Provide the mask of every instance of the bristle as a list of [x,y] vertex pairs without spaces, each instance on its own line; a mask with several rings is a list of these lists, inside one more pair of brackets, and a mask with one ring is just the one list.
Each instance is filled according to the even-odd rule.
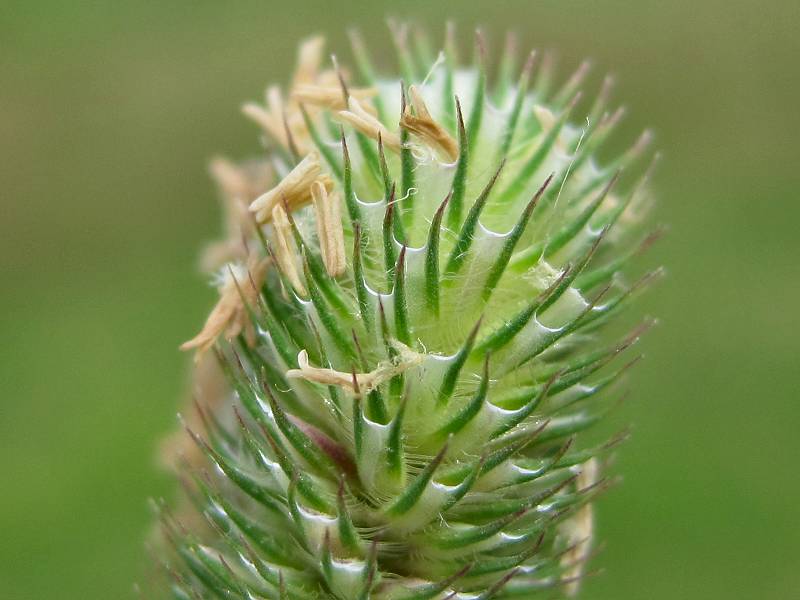
[[400,251],[394,271],[394,283],[392,292],[395,318],[395,333],[399,341],[406,345],[411,344],[411,336],[409,328],[407,302],[405,289],[406,285],[406,277],[405,273],[406,263],[406,253],[407,247],[404,245]]
[[448,260],[446,268],[446,274],[451,275],[456,274],[466,257],[467,252],[472,244],[481,213],[487,202],[491,192],[505,165],[505,161],[502,161],[495,173],[489,181],[473,204],[460,230],[459,235]]
[[486,89],[486,71],[487,67],[486,44],[483,33],[479,28],[475,34],[475,59],[477,71],[477,77],[474,91],[472,97],[472,106],[466,130],[468,138],[468,148],[470,153],[474,152],[476,144],[479,138],[480,130],[483,117]]
[[429,236],[426,246],[425,273],[425,293],[426,303],[428,307],[437,317],[439,313],[439,291],[440,287],[439,274],[439,241],[441,230],[441,223],[443,214],[452,196],[452,193],[447,195],[434,215],[429,232]]
[[573,108],[579,99],[579,95],[576,95],[568,105],[561,113],[558,119],[545,133],[544,137],[538,145],[533,153],[519,170],[515,178],[510,182],[508,186],[501,194],[502,199],[507,200],[524,190],[525,187],[530,179],[543,164],[545,159],[551,151],[568,118]]
[[517,244],[522,236],[533,212],[537,204],[552,180],[553,176],[551,173],[544,182],[530,201],[529,201],[511,232],[507,235],[502,247],[501,251],[490,270],[482,291],[482,296],[485,302],[488,300],[505,270]]
[[385,511],[390,516],[399,516],[408,513],[420,500],[425,489],[431,480],[435,471],[442,462],[447,451],[447,444],[445,444],[423,470],[398,496]]
[[466,182],[468,173],[469,153],[469,141],[465,127],[460,102],[456,96],[455,101],[457,113],[458,143],[459,149],[458,156],[458,160],[452,182],[450,195],[451,199],[448,214],[448,227],[453,230],[458,228],[461,223],[461,215],[466,187]]
[[362,236],[360,223],[354,222],[354,243],[352,255],[353,257],[353,276],[359,308],[359,313],[367,331],[370,332],[374,329],[372,307],[369,298],[370,298],[364,277],[364,270],[361,258],[362,240]]
[[472,328],[461,347],[455,355],[445,371],[437,398],[437,404],[441,406],[447,403],[452,395],[454,390],[460,373],[473,348],[482,321],[482,317]]
[[520,113],[528,91],[528,87],[535,62],[536,56],[536,52],[534,51],[529,54],[520,76],[516,91],[516,95],[504,129],[502,140],[498,149],[498,156],[500,160],[505,159],[507,156],[515,134]]

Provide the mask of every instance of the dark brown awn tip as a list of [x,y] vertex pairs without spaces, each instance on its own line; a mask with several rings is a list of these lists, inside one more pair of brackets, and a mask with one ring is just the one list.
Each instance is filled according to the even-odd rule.
[[452,437],[452,434],[450,434],[443,444],[441,448],[429,463],[429,467],[434,471],[442,462],[447,452],[450,441]]
[[441,581],[439,585],[446,587],[453,583],[459,579],[467,575],[474,567],[474,563],[468,563],[463,567],[453,574]]
[[[565,557],[587,541],[588,541],[588,538],[583,538],[570,544],[553,556],[554,559],[561,559]],[[571,507],[557,513],[561,516],[568,515],[576,511],[576,507]],[[566,564],[570,566],[581,564],[581,560],[579,559]],[[552,585],[555,585],[565,582],[565,580],[559,580]]]
[[407,106],[405,82],[402,79],[400,82],[400,92],[401,108],[400,112],[401,116],[404,114]]
[[599,124],[609,129],[614,127],[622,120],[625,115],[627,111],[626,107],[620,106],[612,113],[610,115],[606,114]]
[[249,255],[250,253],[249,245],[247,237],[247,233],[245,229],[244,225],[242,225],[239,230],[240,236],[240,240],[245,256]]
[[618,355],[637,343],[642,336],[654,326],[655,321],[651,319],[647,319],[635,327],[613,350],[602,364],[605,364],[611,360],[614,356]]
[[361,392],[357,377],[357,373],[355,365],[351,365],[351,378],[355,396],[360,396]]
[[659,267],[647,273],[640,278],[627,290],[626,295],[630,295],[639,291],[663,276],[666,272],[663,267]]
[[661,152],[656,152],[651,159],[648,165],[631,193],[631,199],[635,198],[649,182],[655,169],[662,157]]
[[379,294],[378,299],[377,297],[379,313],[382,323],[386,324],[386,315],[383,303],[381,298]]
[[329,552],[331,547],[331,542],[330,531],[327,527],[325,530],[323,542],[323,548],[327,551]]
[[647,235],[640,243],[635,252],[638,257],[647,251],[667,233],[668,229],[663,226],[659,226],[649,233]]
[[521,77],[524,82],[528,82],[532,74],[534,67],[535,62],[538,56],[538,52],[534,48],[528,55],[525,63],[523,67]]
[[[579,474],[574,474],[567,478],[546,489],[533,499],[534,502],[549,498],[576,482]],[[572,507],[567,507],[556,513],[556,518],[560,518],[574,510]]]
[[574,108],[576,106],[583,96],[583,90],[578,90],[572,97],[568,104],[566,108],[566,114],[570,114]]
[[[544,419],[534,430],[527,434],[527,435],[519,445],[517,453],[521,452],[537,439],[545,430],[549,426],[551,419]],[[552,384],[548,382],[545,389],[542,391],[541,396],[542,400],[546,398],[549,388]]]
[[482,29],[478,28],[475,31],[476,56],[478,63],[479,69],[485,69],[486,67],[487,52],[485,35]]
[[463,141],[466,137],[466,133],[464,121],[460,101],[458,96],[454,96],[455,103],[457,114],[457,122],[459,139]]
[[390,188],[389,198],[387,200],[387,205],[391,207],[393,207],[395,203],[396,195],[396,184],[393,182]]
[[405,258],[407,247],[404,243],[401,247],[401,250],[398,257],[396,269],[398,279],[404,275],[405,267]]
[[606,477],[576,492],[586,496],[584,503],[587,504],[597,500],[600,496],[606,493],[614,487],[618,485],[622,482],[622,477],[618,476],[613,477]]
[[485,316],[486,315],[482,313],[477,320],[470,331],[467,337],[465,342],[465,346],[472,346],[477,336]]
[[614,85],[615,85],[615,80],[614,76],[609,74],[604,77],[600,90],[598,94],[598,102],[605,104],[609,98]]
[[342,93],[344,101],[345,106],[348,106],[350,95],[348,87],[344,78],[344,76],[339,66],[338,61],[335,54],[331,54],[331,61],[335,70],[337,77]]
[[368,566],[369,566],[365,583],[365,589],[368,590],[372,587],[377,566],[378,544],[378,539],[373,539],[371,543],[368,558]]
[[[553,589],[559,587],[563,587],[575,583],[580,583],[589,576],[596,576],[604,571],[601,569],[596,569],[591,571],[568,577],[559,578],[555,578],[539,589]],[[579,561],[577,564],[581,564]]]
[[236,578],[236,574],[226,561],[221,553],[217,553],[218,558],[230,575],[234,577],[234,581]]
[[442,202],[441,202],[434,215],[433,221],[434,223],[438,220],[441,220],[441,217],[452,196],[452,189],[446,195]]
[[569,89],[577,86],[581,84],[590,70],[591,68],[591,62],[588,60],[584,60],[567,80],[564,85],[564,89]]
[[360,342],[359,338],[355,329],[351,329],[351,334],[356,350],[359,359],[362,363],[362,368],[366,370],[368,368],[367,361]]
[[189,425],[184,423],[184,428],[196,445],[202,450],[209,452],[211,455],[216,457],[216,453],[198,434],[193,431]]
[[287,114],[285,108],[282,112],[282,119],[285,133],[287,140],[287,145],[293,158],[296,164],[300,159],[300,153],[296,145],[293,134],[289,126]]
[[623,365],[623,366],[619,371],[619,375],[627,371],[644,358],[644,354],[639,354],[632,359],[627,363]]
[[531,557],[538,553],[541,548],[543,543],[546,536],[545,532],[542,532],[537,538],[533,546],[529,550],[524,553],[525,558],[522,560],[526,560]]
[[572,271],[574,267],[574,265],[568,262],[564,267],[556,280],[540,293],[536,300],[536,304],[540,304],[546,301],[558,288]]
[[196,413],[200,419],[204,429],[208,434],[211,430],[209,421],[205,409],[201,405],[199,401],[195,395],[192,395],[192,403],[194,407]]
[[240,427],[244,431],[249,431],[249,429],[238,407],[234,405],[233,408],[234,413]]
[[557,380],[565,374],[567,368],[562,368],[554,373],[547,379],[541,392],[541,398],[542,400],[546,399],[550,389]]
[[497,582],[488,589],[481,597],[487,599],[487,600],[496,594],[513,578],[520,573],[520,569],[517,567],[503,577]]
[[608,283],[600,290],[588,304],[584,309],[578,319],[582,318],[596,308],[599,303],[605,296],[609,291],[613,285],[613,283]]
[[566,454],[573,445],[575,440],[575,436],[573,435],[566,440],[566,442],[559,447],[555,454],[552,455],[549,459],[549,468],[554,467]]
[[346,137],[344,131],[344,127],[340,124],[340,139],[342,147],[343,157],[345,165],[349,165],[350,161],[349,151],[347,146]]

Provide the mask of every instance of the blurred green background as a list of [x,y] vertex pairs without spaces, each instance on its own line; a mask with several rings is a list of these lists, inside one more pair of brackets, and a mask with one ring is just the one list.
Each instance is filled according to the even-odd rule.
[[333,48],[348,56],[343,28],[358,24],[384,65],[390,65],[383,19],[386,14],[415,18],[439,35],[445,18],[457,18],[464,33],[482,23],[495,44],[508,26],[517,29],[526,45],[558,49],[565,74],[586,55],[618,77],[616,97],[631,108],[621,139],[652,125],[665,156],[655,180],[661,197],[657,218],[672,230],[649,257],[668,266],[670,277],[645,299],[641,309],[662,319],[644,344],[648,356],[632,378],[633,397],[617,418],[634,423],[634,437],[619,455],[618,468],[626,480],[600,503],[600,530],[607,543],[597,562],[606,572],[588,583],[585,597],[601,599],[800,598],[800,515],[798,359],[799,239],[798,69],[800,14],[796,0],[763,3],[740,0],[551,2],[505,1],[328,3],[324,2],[98,1],[58,2],[7,0],[0,7],[0,387],[0,598],[128,598],[147,563],[142,547],[150,521],[146,498],[169,494],[173,484],[153,466],[156,442],[172,428],[188,360],[176,347],[197,329],[213,298],[194,266],[199,247],[217,233],[218,210],[204,165],[217,151],[243,157],[258,151],[256,130],[237,113],[241,101],[259,97],[266,82],[288,78],[298,38],[319,31],[328,33]]

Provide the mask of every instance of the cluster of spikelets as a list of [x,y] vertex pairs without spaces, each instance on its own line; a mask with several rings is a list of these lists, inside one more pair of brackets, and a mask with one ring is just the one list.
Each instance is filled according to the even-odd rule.
[[452,34],[437,58],[421,32],[400,26],[392,29],[402,78],[377,76],[358,36],[352,38],[358,76],[323,58],[322,39],[303,42],[290,89],[268,88],[265,105],[248,104],[243,109],[265,132],[266,158],[238,166],[219,159],[212,166],[225,202],[229,234],[203,257],[206,267],[218,273],[220,298],[200,333],[183,347],[196,350],[196,411],[185,418],[190,442],[178,462],[196,512],[159,510],[168,547],[163,554],[175,598],[399,600],[531,597],[538,590],[574,595],[590,554],[593,526],[592,501],[609,483],[600,473],[604,457],[622,436],[587,443],[583,433],[612,407],[615,394],[603,394],[628,366],[616,358],[638,338],[646,323],[614,343],[599,341],[598,332],[656,272],[630,278],[621,273],[654,236],[642,235],[640,223],[650,198],[639,162],[646,152],[647,134],[618,158],[602,162],[595,155],[622,115],[607,108],[608,81],[593,103],[579,101],[585,66],[553,90],[550,64],[531,53],[519,71],[512,42],[503,55],[491,86],[483,40],[478,34],[473,65],[460,65]]

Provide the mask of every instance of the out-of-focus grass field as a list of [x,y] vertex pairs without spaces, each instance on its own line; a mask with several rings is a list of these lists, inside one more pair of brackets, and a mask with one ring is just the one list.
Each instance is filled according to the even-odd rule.
[[127,598],[146,567],[142,546],[150,521],[146,498],[170,493],[173,484],[153,466],[156,441],[172,428],[188,359],[176,347],[197,329],[213,297],[194,267],[200,245],[217,232],[218,207],[205,171],[206,160],[217,151],[243,157],[258,151],[256,130],[237,113],[241,101],[258,97],[267,82],[287,78],[298,38],[322,30],[343,57],[348,56],[343,29],[359,25],[384,65],[392,64],[382,21],[385,14],[413,17],[438,34],[446,17],[456,18],[465,30],[482,23],[495,43],[512,26],[528,45],[559,49],[564,74],[586,55],[618,77],[616,97],[631,108],[621,139],[652,125],[665,156],[655,180],[661,197],[657,218],[672,229],[649,257],[668,266],[670,277],[646,297],[641,309],[662,319],[645,342],[647,357],[630,381],[635,393],[616,418],[634,424],[634,437],[620,453],[616,468],[626,479],[600,502],[600,533],[607,543],[596,562],[606,573],[589,581],[585,597],[597,599],[789,599],[800,595],[800,413],[798,352],[800,277],[798,110],[799,11],[796,1],[748,2],[743,0],[558,2],[502,1],[369,3],[172,1],[72,2],[6,0],[0,7],[0,573],[0,597],[8,600]]

